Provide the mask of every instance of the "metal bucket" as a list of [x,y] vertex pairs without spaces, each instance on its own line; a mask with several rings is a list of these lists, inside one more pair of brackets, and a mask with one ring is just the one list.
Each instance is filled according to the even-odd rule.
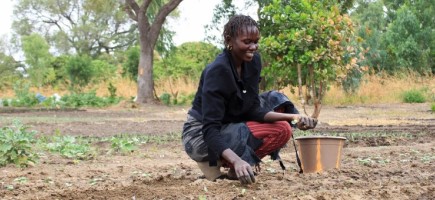
[[323,136],[305,136],[294,138],[298,143],[299,155],[301,162],[301,166],[304,173],[310,173],[321,172],[326,170],[335,168],[338,169],[340,168],[341,159],[343,146],[346,139],[345,137]]

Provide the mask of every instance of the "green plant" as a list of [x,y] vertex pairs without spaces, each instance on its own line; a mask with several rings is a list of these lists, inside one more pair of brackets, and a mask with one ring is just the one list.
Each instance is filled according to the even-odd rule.
[[116,96],[117,88],[111,83],[109,83],[108,89],[109,93],[109,97],[112,98],[116,98],[117,94]]
[[111,147],[113,151],[117,152],[126,153],[130,153],[136,150],[137,148],[137,144],[139,141],[139,139],[135,137],[131,138],[119,137],[112,137],[110,141],[111,141]]
[[22,81],[18,81],[14,84],[13,88],[15,93],[16,99],[12,99],[9,105],[9,106],[20,107],[28,107],[36,105],[39,103],[38,99],[37,99],[35,94],[30,92],[29,90],[30,86],[28,83],[23,83]]
[[27,131],[28,127],[23,125],[20,121],[14,120],[12,127],[3,127],[0,131],[0,167],[10,163],[13,163],[18,166],[23,167],[31,166],[35,163],[38,158],[37,154],[33,152],[32,145],[36,142],[35,137],[36,131]]
[[[346,15],[341,15],[339,6],[335,1],[293,0],[274,0],[260,11],[260,16],[262,19],[262,32],[264,36],[261,40],[261,44],[264,57],[267,61],[268,65],[262,72],[266,85],[281,89],[290,85],[294,86],[298,85],[298,94],[305,112],[305,103],[314,103],[314,110],[311,116],[316,118],[320,115],[321,103],[325,93],[332,83],[339,81],[350,75],[358,75],[354,72],[362,73],[363,69],[359,64],[359,49],[356,44],[350,43],[355,40],[354,30],[354,26],[350,18]],[[357,80],[354,84],[356,90]]]
[[24,183],[28,182],[28,178],[26,177],[17,177],[19,178],[15,178],[14,181],[15,182],[20,183]]
[[68,79],[69,77],[70,90],[75,91],[81,91],[81,89],[91,83],[94,83],[98,81],[98,70],[95,68],[99,65],[93,65],[92,62],[92,58],[86,55],[78,55],[70,57],[66,63],[65,68]]
[[435,112],[435,102],[432,102],[431,105],[431,111],[434,112]]
[[72,159],[87,160],[91,159],[95,156],[95,152],[94,151],[90,146],[87,141],[81,140],[73,136],[64,136],[59,135],[55,136],[52,136],[54,137],[48,139],[46,145],[45,143],[45,148],[52,152],[58,152],[64,157]]
[[126,52],[125,53],[126,59],[122,66],[123,70],[122,75],[131,79],[132,80],[137,80],[138,74],[138,69],[140,53],[140,49],[139,46],[133,46],[129,48],[128,48]]
[[164,93],[160,96],[160,100],[166,105],[170,105],[171,103],[171,95],[168,93]]
[[402,101],[405,103],[422,103],[426,102],[426,100],[424,95],[422,91],[414,89],[410,89],[412,90],[405,91],[402,95]]
[[96,92],[94,91],[89,91],[91,92],[83,93],[73,93],[69,95],[66,95],[62,96],[61,100],[66,107],[71,107],[78,108],[87,106],[94,107],[105,107],[119,102],[120,98],[102,97],[100,97],[96,96]]

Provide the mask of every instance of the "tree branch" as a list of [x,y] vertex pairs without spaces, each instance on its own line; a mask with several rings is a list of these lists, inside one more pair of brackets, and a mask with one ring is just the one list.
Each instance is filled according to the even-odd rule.
[[140,11],[140,7],[138,5],[135,0],[125,0],[125,8],[124,8],[127,13],[131,19],[132,19],[137,22],[138,22],[138,15]]
[[150,33],[152,41],[156,41],[158,37],[162,26],[167,16],[184,0],[171,0],[171,1],[163,6],[159,11],[150,29],[151,33]]

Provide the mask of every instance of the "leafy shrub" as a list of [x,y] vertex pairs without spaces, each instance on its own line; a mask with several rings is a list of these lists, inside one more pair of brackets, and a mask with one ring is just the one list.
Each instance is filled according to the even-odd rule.
[[57,152],[64,157],[72,159],[87,160],[92,159],[94,156],[94,152],[93,150],[88,143],[84,141],[78,140],[73,136],[62,136],[58,135],[60,136],[54,136],[45,144],[45,148],[52,152]]
[[20,107],[30,107],[38,104],[39,102],[35,94],[30,92],[29,90],[30,86],[28,83],[24,83],[20,81],[17,81],[14,85],[13,89],[14,89],[16,99],[12,99],[9,105],[9,106]]
[[435,102],[432,102],[431,107],[431,111],[434,112],[435,112]]
[[180,95],[180,99],[178,103],[180,105],[186,105],[190,104],[193,100],[195,96],[195,93],[190,93],[192,94],[184,95]]
[[138,72],[138,68],[140,56],[140,50],[139,46],[132,46],[134,47],[130,47],[126,52],[126,59],[125,64],[124,62],[122,66],[123,70],[122,74],[124,77],[128,77],[132,80],[137,80]]
[[111,141],[111,145],[112,151],[121,153],[123,154],[130,153],[136,150],[137,148],[137,143],[139,142],[138,138],[134,137],[133,138],[117,137],[112,137],[110,141]]
[[90,91],[92,92],[84,93],[73,93],[69,95],[64,95],[61,99],[62,102],[63,100],[63,105],[67,107],[72,107],[77,108],[86,106],[93,107],[103,107],[118,103],[121,99],[114,97],[105,98],[107,97],[100,97],[96,96],[96,92],[94,91]]
[[403,94],[402,101],[405,103],[424,103],[426,100],[424,95],[422,91],[414,89],[410,89],[412,90],[405,91]]
[[190,104],[193,100],[195,96],[195,93],[188,94],[172,95],[166,92],[161,95],[160,96],[159,98],[162,103],[166,105],[185,105]]
[[18,166],[23,167],[31,166],[35,163],[38,158],[37,154],[33,152],[32,145],[36,142],[35,137],[36,131],[27,131],[28,127],[24,126],[20,121],[14,120],[12,127],[3,127],[0,131],[0,167],[10,163],[13,163]]
[[166,105],[170,105],[171,103],[171,95],[168,93],[164,93],[159,97],[161,101],[162,102]]
[[69,58],[67,62],[65,67],[67,75],[70,81],[70,86],[72,90],[77,90],[81,87],[88,85],[91,81],[93,77],[94,73],[92,67],[91,68],[92,61],[90,57],[77,55],[78,56],[73,56]]

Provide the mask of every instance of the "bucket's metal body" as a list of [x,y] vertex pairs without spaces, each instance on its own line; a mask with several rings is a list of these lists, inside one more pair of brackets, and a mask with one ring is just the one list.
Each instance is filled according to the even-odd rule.
[[321,172],[326,170],[335,168],[339,170],[341,161],[342,151],[346,138],[342,137],[326,136],[306,136],[295,138],[298,143],[299,155],[301,162],[302,168],[304,173],[308,173]]

